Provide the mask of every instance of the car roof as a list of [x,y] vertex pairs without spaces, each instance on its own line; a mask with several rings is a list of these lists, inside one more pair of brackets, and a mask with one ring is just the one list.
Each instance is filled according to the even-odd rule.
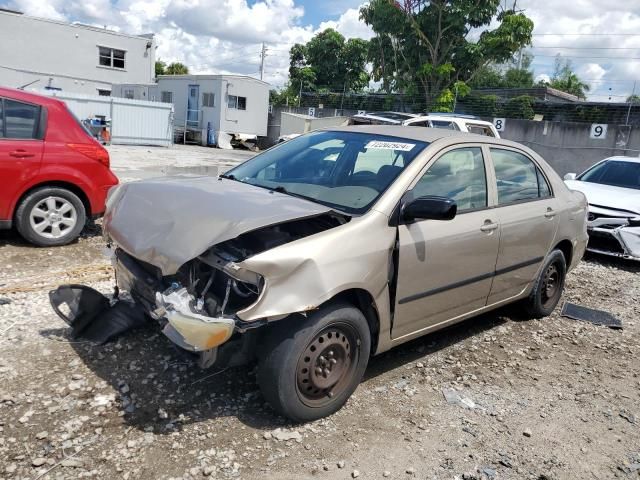
[[603,161],[607,160],[612,161],[622,161],[632,163],[640,163],[640,157],[620,156],[613,156],[605,159]]
[[56,105],[62,103],[61,101],[53,97],[48,96],[22,90],[5,87],[0,87],[0,97],[6,97],[17,100],[40,105]]
[[451,115],[436,115],[430,114],[411,119],[411,121],[416,120],[427,120],[449,121],[453,121],[457,120],[475,124],[484,125],[488,126],[493,124],[487,121],[481,120],[477,118],[462,117]]
[[527,148],[522,145],[510,141],[488,136],[450,130],[433,128],[409,128],[405,126],[395,125],[352,125],[354,126],[334,127],[328,127],[321,130],[327,131],[335,131],[356,132],[390,136],[406,139],[410,139],[425,142],[432,143],[441,139],[449,139],[451,143],[456,143],[456,139],[464,143],[474,142],[498,144],[508,146],[515,146],[519,148]]

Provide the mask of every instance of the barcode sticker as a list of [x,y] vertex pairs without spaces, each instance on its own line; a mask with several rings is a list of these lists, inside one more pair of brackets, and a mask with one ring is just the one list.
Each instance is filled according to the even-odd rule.
[[391,150],[408,151],[412,150],[415,144],[397,142],[377,141],[371,141],[366,144],[365,149],[384,149]]

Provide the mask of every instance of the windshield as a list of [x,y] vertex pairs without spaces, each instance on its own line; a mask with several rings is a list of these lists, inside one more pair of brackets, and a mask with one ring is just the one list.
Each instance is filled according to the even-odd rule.
[[427,146],[426,142],[365,133],[326,131],[319,131],[302,136],[276,146],[228,172],[226,176],[239,181],[301,197],[350,213],[365,213],[413,159]]
[[640,162],[635,162],[611,160],[607,160],[597,165],[580,176],[578,179],[585,182],[595,183],[634,189],[640,189]]

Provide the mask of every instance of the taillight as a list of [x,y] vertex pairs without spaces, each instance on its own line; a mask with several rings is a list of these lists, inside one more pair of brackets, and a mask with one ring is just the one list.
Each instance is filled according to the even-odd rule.
[[70,143],[66,145],[73,150],[84,155],[89,158],[95,160],[99,162],[108,168],[110,166],[110,162],[109,153],[100,145]]

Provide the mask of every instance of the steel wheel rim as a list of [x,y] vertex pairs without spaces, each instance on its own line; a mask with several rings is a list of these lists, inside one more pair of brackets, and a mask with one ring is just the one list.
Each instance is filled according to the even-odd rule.
[[300,400],[306,405],[312,407],[322,407],[330,403],[347,388],[358,364],[360,339],[356,331],[349,325],[341,323],[331,325],[319,332],[306,347],[298,362],[296,374],[296,386]]
[[555,264],[551,264],[546,269],[543,277],[542,288],[542,302],[545,307],[549,306],[554,301],[555,301],[561,289],[561,277],[559,269]]
[[57,239],[66,236],[73,230],[77,223],[77,211],[73,204],[67,199],[57,196],[49,196],[39,201],[32,209],[29,216],[30,225],[35,233],[42,237],[50,239]]

